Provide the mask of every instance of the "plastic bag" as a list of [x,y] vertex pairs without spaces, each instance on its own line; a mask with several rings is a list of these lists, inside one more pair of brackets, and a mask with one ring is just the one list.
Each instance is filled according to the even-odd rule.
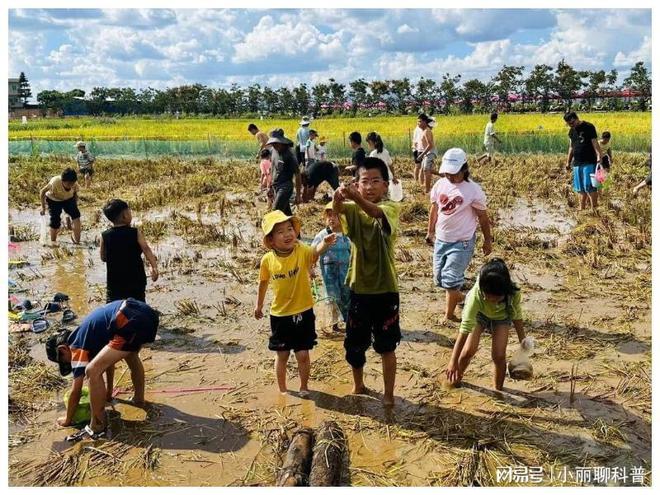
[[403,195],[402,183],[399,179],[395,185],[393,182],[390,182],[389,187],[389,198],[391,201],[398,202],[402,201]]
[[[91,408],[89,395],[89,391],[87,386],[83,386],[81,390],[81,394],[79,403],[77,408],[72,419],[72,424],[76,425],[77,424],[88,423],[91,419]],[[64,395],[64,406],[67,408],[70,391],[66,391]]]
[[312,281],[312,289],[313,297],[315,302],[314,305],[315,325],[317,329],[327,329],[331,328],[339,323],[339,317],[340,311],[334,299],[328,296],[325,290],[320,289],[315,277]]
[[533,369],[530,358],[534,351],[535,345],[535,340],[531,337],[526,337],[520,344],[519,348],[512,356],[508,366],[509,374],[512,379],[519,380],[530,380],[533,376]]
[[597,181],[602,185],[605,181],[607,177],[607,173],[600,163],[599,162],[596,166],[595,173],[595,177]]
[[43,246],[47,245],[49,236],[48,227],[48,223],[47,216],[43,215],[40,220],[40,244]]

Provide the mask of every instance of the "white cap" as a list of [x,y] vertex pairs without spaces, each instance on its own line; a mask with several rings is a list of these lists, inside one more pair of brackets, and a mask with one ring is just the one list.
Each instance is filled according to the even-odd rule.
[[462,149],[458,148],[451,148],[446,151],[443,156],[439,173],[445,173],[454,174],[458,173],[464,164],[467,163],[467,155]]

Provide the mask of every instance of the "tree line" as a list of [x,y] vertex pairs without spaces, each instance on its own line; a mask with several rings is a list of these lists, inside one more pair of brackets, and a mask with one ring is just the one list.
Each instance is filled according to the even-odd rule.
[[185,85],[160,90],[149,87],[145,89],[95,87],[87,94],[79,88],[66,92],[47,90],[37,93],[38,104],[43,108],[66,114],[119,115],[168,113],[235,117],[276,116],[288,117],[309,114],[316,116],[336,114],[346,116],[385,114],[411,114],[422,110],[432,114],[479,113],[497,110],[511,112],[587,110],[648,110],[651,99],[651,75],[644,62],[637,62],[621,85],[617,85],[618,74],[617,70],[578,71],[563,60],[554,67],[544,64],[535,65],[525,76],[525,67],[505,65],[487,82],[476,79],[463,80],[461,75],[442,74],[439,81],[422,77],[414,84],[409,78],[368,81],[361,78],[342,85],[334,79],[312,85],[302,83],[292,88],[284,87],[276,89],[256,84],[245,87],[234,84],[228,88],[213,88],[200,84]]

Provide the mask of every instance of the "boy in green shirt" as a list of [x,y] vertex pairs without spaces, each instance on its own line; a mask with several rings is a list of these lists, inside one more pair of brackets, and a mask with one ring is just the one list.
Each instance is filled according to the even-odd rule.
[[342,185],[334,192],[333,209],[337,215],[343,215],[344,231],[351,241],[351,255],[347,281],[350,291],[350,302],[344,347],[346,351],[346,359],[352,368],[354,383],[353,394],[366,393],[363,377],[363,368],[366,361],[366,351],[373,341],[374,350],[382,356],[384,387],[383,405],[394,406],[394,387],[396,372],[396,357],[395,350],[401,338],[399,323],[399,298],[397,278],[394,262],[394,244],[397,236],[400,208],[399,203],[384,200],[388,193],[389,177],[386,164],[380,158],[368,157],[356,169],[357,187],[353,184]]
[[492,334],[492,358],[494,365],[494,386],[496,390],[502,390],[506,372],[506,351],[511,323],[515,328],[520,343],[524,340],[525,334],[522,321],[521,298],[520,290],[512,281],[507,267],[502,259],[494,258],[482,266],[477,281],[467,295],[465,300],[461,324],[446,374],[449,383],[455,385],[460,382],[467,367],[478,349],[482,331]]

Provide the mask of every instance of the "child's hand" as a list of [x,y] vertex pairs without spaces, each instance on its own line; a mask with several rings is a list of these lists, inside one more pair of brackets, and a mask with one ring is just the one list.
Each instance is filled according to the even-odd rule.
[[156,282],[158,280],[159,276],[159,272],[157,268],[152,268],[151,271],[151,278],[153,282]]
[[346,198],[343,192],[343,188],[346,187],[342,185],[334,191],[333,198],[333,200],[340,202],[344,201]]
[[432,233],[428,233],[425,238],[425,242],[429,245],[433,246],[434,244],[434,238],[433,240],[434,235]]
[[40,211],[40,215],[43,216],[45,215],[45,210],[43,207]]
[[358,190],[353,183],[349,183],[342,186],[343,190],[342,192],[344,196],[348,199],[352,200],[356,200],[354,199],[359,196],[359,194]]
[[256,319],[260,319],[263,318],[263,314],[262,309],[261,307],[257,306],[254,311],[254,315]]
[[328,248],[336,243],[336,235],[333,231],[333,233],[329,234],[323,239],[324,249]]
[[446,373],[447,378],[448,382],[453,385],[459,382],[462,377],[462,375],[456,362],[450,361],[447,368]]
[[492,251],[492,241],[490,240],[484,240],[482,249],[485,256],[488,256]]

